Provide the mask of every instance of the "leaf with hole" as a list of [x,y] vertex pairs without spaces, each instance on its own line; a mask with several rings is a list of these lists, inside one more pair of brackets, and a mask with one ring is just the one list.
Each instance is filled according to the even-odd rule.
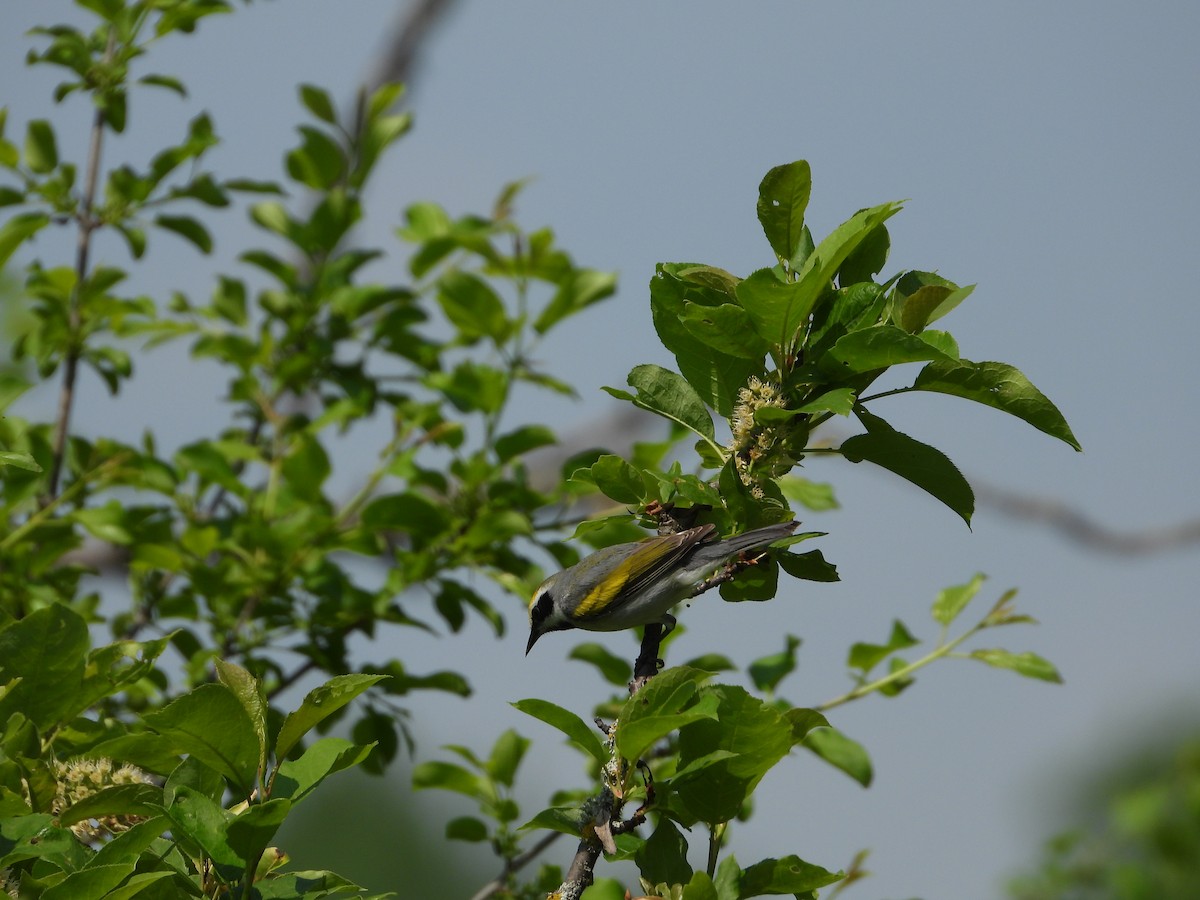
[[1078,451],[1082,449],[1063,416],[1054,404],[1043,394],[1016,368],[1004,363],[938,359],[923,368],[914,382],[913,389],[950,394],[971,400],[1018,417],[1039,430],[1061,440]]

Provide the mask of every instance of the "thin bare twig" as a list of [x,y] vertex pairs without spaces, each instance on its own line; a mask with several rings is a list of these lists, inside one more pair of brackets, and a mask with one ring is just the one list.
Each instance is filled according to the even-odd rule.
[[1090,549],[1102,552],[1130,556],[1151,555],[1200,544],[1200,519],[1189,520],[1175,525],[1153,527],[1138,531],[1119,531],[1099,522],[1061,501],[1028,495],[973,480],[973,488],[979,504],[988,506],[1006,516],[1023,521],[1043,523],[1069,539]]
[[[79,212],[76,218],[78,229],[76,247],[75,282],[70,295],[68,314],[68,344],[63,362],[63,377],[59,398],[52,445],[53,458],[45,494],[41,499],[41,507],[49,505],[56,498],[64,464],[71,412],[73,407],[79,360],[82,350],[80,337],[81,323],[80,303],[89,264],[91,237],[99,224],[93,217],[94,202],[97,188],[106,112],[98,106],[94,114],[90,136],[83,195]],[[116,28],[110,26],[103,64],[111,62],[116,46]]]
[[550,832],[533,845],[530,849],[506,862],[501,874],[483,886],[472,896],[470,900],[486,900],[505,887],[508,877],[535,859],[552,844],[563,836],[563,832]]
[[417,65],[418,57],[431,31],[450,11],[455,4],[455,0],[416,0],[400,22],[367,83],[368,94],[385,83],[409,83]]

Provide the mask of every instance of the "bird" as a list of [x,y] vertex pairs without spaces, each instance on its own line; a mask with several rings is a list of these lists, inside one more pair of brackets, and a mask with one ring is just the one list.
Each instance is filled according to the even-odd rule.
[[525,655],[545,633],[576,628],[591,631],[616,631],[659,622],[668,633],[676,624],[670,608],[694,596],[701,584],[748,551],[760,550],[790,535],[800,523],[792,521],[762,527],[725,539],[719,539],[715,524],[704,524],[678,532],[598,549],[574,565],[549,576],[533,593],[529,606],[530,632]]

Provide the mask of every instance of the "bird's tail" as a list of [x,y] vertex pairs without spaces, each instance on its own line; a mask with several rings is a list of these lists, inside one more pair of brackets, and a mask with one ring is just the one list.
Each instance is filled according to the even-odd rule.
[[762,548],[793,533],[800,524],[796,520],[767,526],[742,533],[726,539],[701,545],[689,561],[688,567],[721,564],[745,551]]

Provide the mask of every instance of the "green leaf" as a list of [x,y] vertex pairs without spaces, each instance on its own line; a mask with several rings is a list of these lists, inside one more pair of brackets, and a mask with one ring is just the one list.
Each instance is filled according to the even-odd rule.
[[819,294],[826,290],[848,256],[875,233],[875,229],[901,210],[903,204],[893,201],[858,211],[829,234],[808,257],[798,274],[798,282]]
[[870,282],[855,284],[835,291],[831,300],[816,310],[808,341],[812,359],[818,362],[833,344],[847,333],[879,324],[887,302],[887,296],[881,286]]
[[801,413],[816,414],[828,411],[843,416],[849,415],[853,408],[856,398],[854,388],[837,388],[826,392],[798,407],[793,413]]
[[327,123],[337,125],[336,113],[332,102],[327,92],[316,86],[308,84],[301,84],[299,88],[300,99],[304,106],[317,118]]
[[868,787],[872,781],[873,773],[870,760],[863,746],[836,729],[829,727],[815,729],[809,732],[802,743],[804,747],[835,767],[844,772],[864,787]]
[[739,886],[742,871],[733,853],[724,857],[717,868],[714,881],[714,886],[716,890],[718,900],[740,900]]
[[715,753],[730,754],[727,758],[717,759],[692,777],[677,776],[671,783],[679,803],[691,817],[710,825],[731,820],[738,815],[743,805],[763,776],[790,751],[793,744],[791,723],[775,708],[738,687],[727,685],[715,685],[704,690],[705,698],[718,700],[716,716],[681,727],[678,740],[680,768],[684,770]]
[[129,222],[117,222],[112,225],[125,240],[131,256],[135,259],[140,259],[145,251],[147,242],[144,230],[135,226]]
[[811,312],[819,292],[807,291],[800,283],[783,281],[773,269],[761,269],[754,272],[737,285],[737,300],[746,312],[756,332],[773,348],[786,348],[790,346]]
[[812,184],[810,164],[806,161],[800,160],[788,164],[775,167],[768,171],[760,184],[757,211],[758,218],[769,243],[781,262],[789,262],[794,259],[802,241],[805,212],[810,198]]
[[768,343],[756,332],[753,320],[745,308],[732,303],[711,306],[685,302],[682,321],[686,327],[696,338],[716,350],[731,356],[761,362],[769,349]]
[[402,83],[392,82],[386,82],[375,89],[368,102],[367,115],[372,118],[376,118],[390,109],[404,96],[405,87]]
[[694,871],[687,861],[688,843],[672,821],[663,815],[651,835],[637,850],[634,858],[642,877],[651,884],[679,884],[689,882]]
[[640,471],[618,456],[612,455],[603,455],[589,469],[592,478],[597,487],[607,496],[618,503],[635,504],[640,502],[647,496],[647,488]]
[[871,282],[874,275],[881,271],[886,263],[890,249],[890,236],[885,226],[881,224],[871,229],[854,250],[847,255],[838,272],[838,282],[843,288],[857,283]]
[[229,845],[226,833],[227,822],[232,818],[221,806],[203,794],[181,785],[175,792],[174,800],[166,812],[174,824],[172,831],[196,844],[220,867],[225,867],[224,877],[235,877],[247,862]]
[[527,425],[497,437],[492,445],[499,462],[508,462],[517,457],[539,448],[556,444],[557,440],[553,431],[544,425]]
[[467,842],[481,842],[488,839],[488,832],[487,825],[482,821],[474,817],[465,816],[453,819],[446,823],[445,835],[448,840],[459,840]]
[[750,898],[764,895],[795,894],[812,891],[841,880],[845,877],[843,872],[833,873],[819,866],[807,862],[794,855],[780,859],[766,859],[745,869],[740,880],[739,898]]
[[[711,290],[705,294],[705,300],[699,305],[714,306],[736,298],[736,287],[741,279],[726,270],[717,267],[705,265],[691,265],[678,269],[677,275],[685,281]],[[713,292],[724,296],[716,302],[710,302],[714,296]]]
[[775,558],[781,568],[792,577],[817,582],[830,583],[839,581],[840,577],[837,571],[837,567],[826,560],[819,549],[800,554],[785,553],[777,554]]
[[7,868],[20,861],[32,859],[44,859],[63,871],[72,871],[82,867],[87,860],[86,851],[69,829],[56,827],[50,814],[32,814],[0,819],[0,868]]
[[257,861],[270,844],[292,807],[292,801],[284,798],[274,798],[268,801],[252,804],[226,824],[226,839],[230,847],[240,858],[249,862]]
[[15,251],[20,245],[49,223],[49,217],[43,213],[24,213],[11,218],[0,226],[0,267],[4,266]]
[[346,156],[341,146],[327,134],[313,127],[304,125],[297,127],[302,139],[301,145],[286,154],[286,167],[289,175],[298,182],[319,191],[330,191],[345,174],[347,166]]
[[977,594],[986,578],[982,573],[978,573],[968,583],[947,588],[940,592],[932,607],[932,615],[935,621],[945,626],[950,625]]
[[493,747],[486,765],[487,772],[494,781],[507,787],[512,787],[515,779],[516,772],[531,742],[512,729],[508,729],[500,735]]
[[154,221],[157,226],[176,234],[193,244],[204,254],[210,253],[213,248],[213,242],[211,236],[205,227],[195,218],[188,216],[165,215],[159,214]]
[[518,710],[539,720],[557,729],[567,736],[569,743],[592,757],[603,765],[608,762],[608,754],[603,747],[595,730],[574,713],[545,700],[531,698],[513,702],[511,705]]
[[531,819],[520,826],[520,830],[549,830],[578,837],[581,831],[580,824],[581,812],[578,807],[551,807],[541,811]]
[[43,472],[42,468],[30,454],[11,451],[0,451],[0,466],[9,466],[37,473]]
[[893,623],[891,634],[886,644],[873,644],[857,641],[850,649],[847,660],[848,667],[859,669],[865,677],[876,665],[895,652],[917,645],[919,641],[912,635],[900,620],[896,619]]
[[950,460],[938,450],[892,429],[878,417],[860,414],[869,429],[868,433],[850,438],[842,443],[840,451],[845,458],[854,463],[866,460],[889,470],[926,491],[960,515],[969,526],[974,507],[974,496],[970,485]]
[[[253,890],[258,900],[296,900],[296,898],[317,898],[336,895],[353,894],[361,894],[363,888],[338,874],[323,870],[304,870],[279,874],[255,883]],[[363,900],[383,900],[387,895],[373,895]]]
[[25,162],[29,169],[37,174],[44,174],[53,170],[58,165],[58,155],[54,131],[49,122],[43,119],[35,119],[28,122],[24,152]]
[[534,323],[534,329],[542,335],[560,321],[592,305],[613,295],[616,290],[616,278],[615,274],[587,269],[578,269],[572,271],[568,277],[561,283],[555,295]]
[[1061,413],[1019,370],[1007,364],[996,362],[974,363],[966,360],[952,361],[941,360],[932,362],[921,370],[912,386],[916,389],[950,394],[968,399],[1016,416],[1039,430],[1063,441],[1078,451],[1081,447]]
[[912,362],[935,360],[951,364],[956,363],[956,358],[946,353],[941,346],[935,346],[942,332],[928,332],[918,335],[910,334],[897,326],[884,324],[854,331],[840,338],[821,359],[821,367],[841,377],[873,371]]
[[690,668],[700,669],[709,673],[715,673],[723,671],[736,671],[738,667],[729,657],[718,653],[706,653],[688,660],[683,665]]
[[700,340],[688,329],[683,320],[687,303],[716,306],[729,301],[729,296],[724,291],[707,286],[712,279],[706,278],[699,283],[690,280],[689,274],[711,269],[684,263],[658,264],[650,285],[651,312],[655,329],[664,346],[675,355],[681,374],[706,403],[724,417],[731,415],[738,391],[752,374],[761,374],[763,365],[761,361],[735,357],[717,350]]
[[456,792],[478,800],[486,801],[492,799],[492,792],[483,778],[456,764],[442,761],[428,761],[415,766],[412,775],[412,785],[416,790],[435,788]]
[[[899,204],[889,203],[861,211],[842,224],[807,255],[785,294],[777,291],[776,304],[786,298],[783,318],[775,323],[759,322],[760,331],[769,340],[781,340],[784,352],[790,352],[801,340],[811,312],[817,312],[817,302],[832,292],[832,281],[843,261],[873,229],[899,210]],[[783,330],[782,336],[773,330],[768,335],[762,331],[763,326],[773,328],[777,326]]]
[[638,391],[636,398],[622,390],[606,387],[605,391],[616,398],[627,400],[640,408],[653,412],[685,427],[699,436],[711,442],[715,440],[715,432],[711,416],[703,401],[692,386],[680,375],[657,365],[649,364],[634,367],[626,381]]
[[161,709],[147,714],[144,720],[149,727],[170,740],[178,751],[190,754],[231,780],[242,797],[249,797],[254,788],[260,757],[259,740],[255,727],[242,704],[233,691],[221,684],[204,684],[179,697]]
[[974,291],[974,285],[962,287],[936,273],[913,270],[904,273],[897,281],[892,303],[891,319],[906,330],[916,333],[954,309]]
[[328,455],[319,440],[311,434],[302,432],[296,434],[283,459],[281,469],[284,478],[293,494],[304,501],[318,505],[323,499],[322,487],[332,470]]
[[792,725],[773,705],[752,695],[743,688],[726,684],[715,684],[702,689],[705,698],[712,697],[718,701],[717,714],[697,720],[681,729],[679,737],[680,765],[685,767],[698,758],[720,751],[733,755],[721,764],[733,775],[756,782],[781,759],[785,756],[792,746]]
[[786,475],[776,482],[785,497],[801,504],[812,511],[822,511],[840,508],[830,483],[816,482],[793,475]]
[[163,814],[163,789],[151,784],[120,784],[106,787],[70,806],[59,814],[59,822],[64,828],[84,820],[109,816],[151,816]]
[[703,719],[715,719],[718,697],[709,695],[701,701],[698,684],[710,677],[708,672],[680,667],[674,667],[662,671],[635,695],[626,700],[618,717],[617,728],[617,748],[623,758],[632,762],[640,758],[661,738],[687,724]]
[[504,341],[511,327],[506,315],[502,300],[488,284],[473,274],[459,271],[452,271],[444,275],[439,281],[438,301],[447,317],[455,326],[465,340],[473,341],[481,337],[490,337],[497,345]]
[[1009,669],[1023,676],[1056,683],[1063,683],[1063,678],[1055,666],[1041,656],[1031,652],[1015,653],[1001,649],[981,649],[970,652],[969,656],[993,667]]
[[787,709],[785,716],[792,729],[792,739],[794,744],[803,741],[813,729],[830,726],[825,716],[817,710],[799,707]]
[[177,761],[167,778],[163,793],[167,805],[171,804],[179,787],[184,786],[203,795],[216,802],[220,802],[225,795],[227,786],[220,773],[205,764],[195,757],[188,757],[181,762]]
[[276,739],[275,755],[277,759],[284,759],[304,735],[323,720],[346,705],[369,688],[388,677],[383,675],[350,674],[336,676],[308,693],[299,708],[286,716]]
[[422,494],[412,491],[406,493],[385,495],[372,500],[364,509],[362,515],[362,525],[375,530],[396,529],[407,533],[413,537],[414,546],[419,549],[442,534],[449,525],[450,520],[446,509]]
[[919,333],[931,322],[943,316],[967,298],[974,291],[974,285],[959,287],[952,283],[923,285],[912,294],[904,298],[898,323],[903,329],[912,333]]
[[220,682],[230,689],[241,704],[256,733],[259,744],[259,771],[265,770],[268,750],[267,737],[267,723],[268,703],[265,691],[261,683],[247,669],[217,657],[214,661],[215,669]]
[[42,900],[90,900],[90,898],[109,898],[111,894],[134,870],[134,863],[104,865],[91,865],[84,869],[67,874],[63,880],[38,895]]
[[756,687],[761,691],[773,692],[781,681],[796,668],[796,651],[802,642],[798,637],[788,634],[785,638],[785,648],[781,652],[760,658],[754,661],[747,667],[747,671]]
[[568,653],[568,658],[586,662],[594,666],[606,681],[618,687],[626,685],[632,677],[632,668],[626,660],[612,653],[605,647],[598,643],[590,642],[577,645]]
[[173,91],[181,97],[187,98],[187,91],[185,85],[178,79],[173,77],[160,74],[148,74],[137,79],[137,83],[152,86],[161,87]]
[[23,713],[45,733],[78,712],[77,705],[89,644],[87,626],[82,618],[68,607],[56,603],[31,612],[0,630],[0,685],[8,685],[7,691],[0,692],[0,722],[6,722],[17,713]]

